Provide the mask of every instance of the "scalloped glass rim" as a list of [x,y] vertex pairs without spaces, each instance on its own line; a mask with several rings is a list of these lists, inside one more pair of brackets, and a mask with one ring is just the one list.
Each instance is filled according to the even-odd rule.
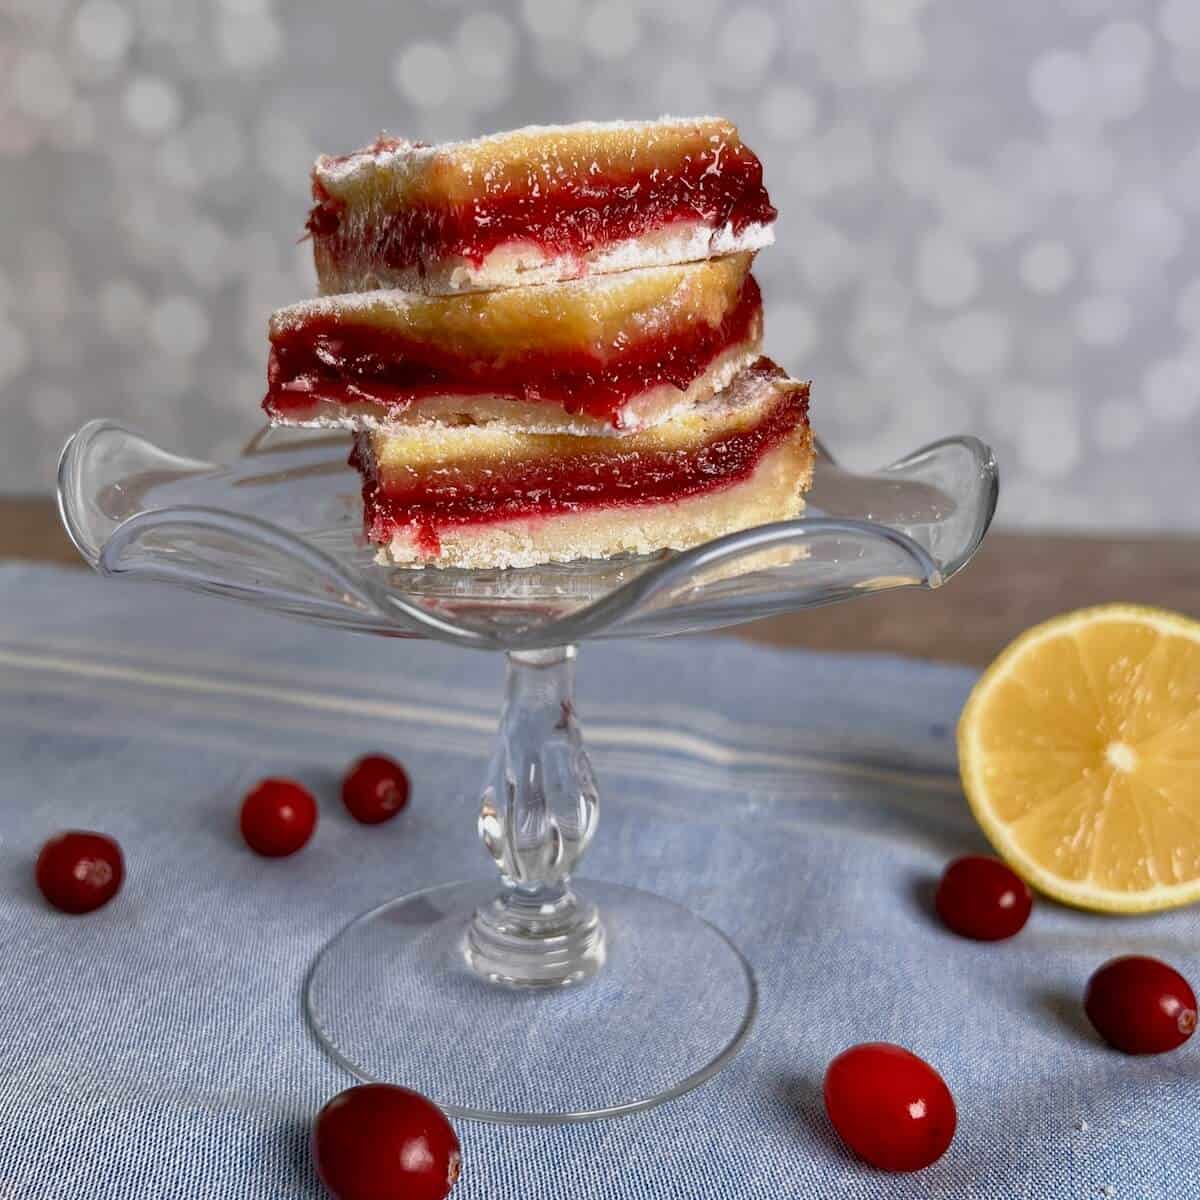
[[346,464],[347,440],[300,431],[270,431],[255,438],[231,464],[213,464],[167,452],[117,422],[96,420],[81,428],[64,447],[58,471],[58,501],[64,526],[83,558],[102,573],[166,581],[336,626],[393,636],[421,636],[483,649],[526,649],[613,636],[657,636],[712,628],[897,587],[938,587],[969,562],[992,521],[998,494],[997,467],[989,447],[973,437],[942,438],[869,475],[844,471],[821,446],[808,511],[798,519],[735,533],[687,551],[500,571],[401,568],[378,564],[361,534],[357,474]]

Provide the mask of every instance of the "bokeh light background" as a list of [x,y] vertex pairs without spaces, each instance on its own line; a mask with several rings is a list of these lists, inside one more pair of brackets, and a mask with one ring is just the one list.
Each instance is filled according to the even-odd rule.
[[758,259],[768,303],[768,348],[796,374],[813,379],[815,425],[852,465],[874,466],[944,432],[973,431],[996,445],[1004,473],[1003,522],[1047,527],[1200,528],[1200,104],[1200,0],[753,0],[386,0],[83,0],[0,0],[0,394],[3,404],[3,491],[47,491],[62,439],[89,416],[117,415],[165,444],[199,456],[232,454],[259,423],[268,311],[314,292],[307,245],[297,241],[307,207],[308,166],[318,150],[346,151],[384,130],[434,141],[538,121],[716,112],[732,116],[763,160],[780,215],[777,244]]

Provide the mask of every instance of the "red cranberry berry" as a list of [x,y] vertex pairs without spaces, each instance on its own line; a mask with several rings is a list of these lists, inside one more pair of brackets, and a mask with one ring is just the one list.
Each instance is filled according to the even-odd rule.
[[38,887],[47,901],[62,912],[82,915],[103,906],[118,892],[124,877],[123,857],[118,842],[102,834],[88,831],[65,831],[44,843],[37,860],[35,876]]
[[284,779],[265,779],[247,794],[241,807],[240,826],[244,841],[258,854],[268,857],[287,856],[302,848],[311,838],[317,822],[317,805],[311,794],[296,782]]
[[316,1117],[312,1138],[312,1151],[318,1174],[336,1200],[444,1200],[460,1174],[461,1148],[453,1129],[439,1108],[420,1094],[402,1087],[385,1084],[369,1084],[348,1088],[328,1102]]
[[1091,976],[1085,992],[1084,1007],[1089,1020],[1104,1040],[1117,1049],[1131,1055],[1154,1054],[1175,1049],[1190,1038],[1197,1025],[1196,997],[1191,986],[1176,970],[1159,960],[1142,956],[1121,956],[1106,962]]
[[978,855],[970,855],[956,859],[947,866],[936,893],[936,909],[944,924],[958,935],[982,941],[993,941],[1012,937],[1024,927],[1032,909],[1032,895],[1025,882],[1003,862],[995,858]]
[[826,1110],[836,1130],[853,1153],[875,1167],[892,1172],[920,1170],[937,1160],[950,1145],[957,1123],[955,1102],[943,1079],[930,1065],[901,1047],[886,1043],[866,1043],[849,1048],[831,1062],[825,1075],[824,1094]]
[[404,768],[396,761],[381,755],[370,755],[362,758],[352,766],[344,778],[342,786],[342,799],[347,809],[356,821],[366,824],[377,824],[391,819],[407,805],[409,794],[409,780]]

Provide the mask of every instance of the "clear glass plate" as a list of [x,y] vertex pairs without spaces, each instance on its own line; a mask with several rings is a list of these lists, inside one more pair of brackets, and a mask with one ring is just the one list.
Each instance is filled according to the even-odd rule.
[[799,519],[736,533],[688,551],[504,571],[404,569],[378,564],[362,536],[358,475],[347,465],[348,440],[287,431],[262,434],[231,464],[212,464],[169,453],[114,422],[86,424],[67,444],[60,464],[58,496],[63,522],[82,557],[101,573],[164,581],[337,627],[394,637],[424,637],[507,654],[508,685],[477,828],[501,881],[457,883],[388,901],[352,921],[318,956],[304,985],[307,1016],[321,1043],[353,1076],[414,1086],[459,1116],[505,1121],[558,1122],[621,1115],[670,1099],[708,1079],[735,1054],[751,1031],[757,1000],[752,967],[720,931],[668,900],[610,883],[571,888],[571,874],[597,828],[598,793],[576,718],[573,689],[575,645],[594,638],[656,636],[704,630],[898,587],[938,588],[968,563],[988,529],[997,501],[998,471],[989,448],[973,438],[946,438],[871,474],[847,473],[820,447],[807,512]]
[[347,628],[403,636],[424,636],[482,648],[507,649],[572,644],[595,637],[658,636],[706,629],[900,586],[939,587],[970,559],[989,525],[997,497],[997,472],[990,450],[974,438],[943,439],[871,475],[849,474],[820,449],[807,513],[799,519],[737,533],[688,551],[501,571],[406,569],[374,563],[374,551],[362,538],[358,475],[347,465],[348,441],[278,430],[259,437],[233,463],[218,465],[172,455],[112,421],[85,425],[67,444],[60,467],[59,492],[64,524],[84,559],[103,572],[161,579]]

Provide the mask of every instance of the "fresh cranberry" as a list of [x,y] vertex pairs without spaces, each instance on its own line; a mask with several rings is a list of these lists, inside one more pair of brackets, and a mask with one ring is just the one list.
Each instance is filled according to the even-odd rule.
[[313,796],[298,783],[284,779],[265,779],[247,794],[241,808],[240,825],[243,838],[256,853],[268,857],[287,856],[302,848],[313,834],[317,821],[317,807]]
[[983,941],[993,941],[1012,937],[1024,927],[1032,909],[1032,895],[1025,882],[1000,860],[982,855],[968,855],[955,860],[948,865],[939,884],[935,901],[938,914],[946,926],[961,936]]
[[460,1174],[461,1148],[453,1129],[439,1108],[420,1094],[402,1087],[386,1084],[369,1084],[348,1088],[328,1102],[316,1117],[312,1138],[312,1151],[319,1177],[337,1200],[444,1200]]
[[73,830],[58,834],[43,845],[37,859],[35,876],[38,887],[47,901],[62,912],[73,914],[88,913],[106,904],[120,889],[124,876],[123,856],[117,842],[101,833]]
[[342,786],[342,799],[348,811],[359,823],[376,824],[391,819],[407,805],[409,794],[409,780],[404,768],[392,759],[381,755],[367,755],[353,765],[344,778]]
[[1157,959],[1141,956],[1123,956],[1109,960],[1091,976],[1085,992],[1084,1007],[1090,1021],[1100,1035],[1113,1047],[1131,1055],[1153,1054],[1173,1050],[1189,1039],[1197,1025],[1196,997],[1191,986],[1175,969]]
[[849,1048],[831,1062],[825,1075],[824,1094],[826,1110],[840,1137],[857,1156],[884,1171],[917,1171],[936,1161],[951,1144],[957,1121],[954,1099],[941,1077],[930,1065],[901,1047],[886,1043],[866,1043]]

